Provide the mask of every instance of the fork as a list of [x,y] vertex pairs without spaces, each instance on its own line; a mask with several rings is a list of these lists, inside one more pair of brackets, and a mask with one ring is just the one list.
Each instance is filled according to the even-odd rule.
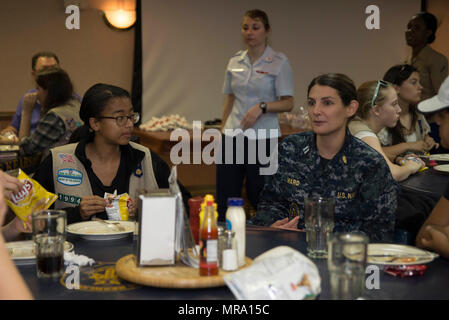
[[384,261],[387,262],[393,262],[396,260],[401,259],[414,258],[417,260],[419,260],[423,258],[429,258],[433,256],[429,254],[371,254],[367,256],[373,258],[388,258],[390,259]]
[[91,219],[94,221],[98,221],[102,223],[107,225],[109,227],[121,232],[126,231],[126,230],[122,225],[121,227],[120,222],[116,221],[108,221],[95,217]]

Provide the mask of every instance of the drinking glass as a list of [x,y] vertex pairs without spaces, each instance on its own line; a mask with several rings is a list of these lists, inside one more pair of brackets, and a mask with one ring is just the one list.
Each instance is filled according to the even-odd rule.
[[365,273],[367,254],[367,248],[369,239],[364,233],[337,233],[332,235],[329,242],[328,267],[329,271],[331,290],[331,298],[335,300],[354,300],[362,297],[364,293],[365,283]]
[[63,273],[64,259],[64,244],[66,236],[66,212],[63,210],[43,210],[32,213],[33,238],[35,245],[35,247],[37,274],[39,278],[55,278],[61,276]]
[[329,235],[333,232],[334,224],[334,218],[335,200],[334,198],[314,197],[307,197],[305,200],[305,221],[307,245],[307,255],[312,258],[320,259],[327,258],[327,251],[328,249],[327,242]]

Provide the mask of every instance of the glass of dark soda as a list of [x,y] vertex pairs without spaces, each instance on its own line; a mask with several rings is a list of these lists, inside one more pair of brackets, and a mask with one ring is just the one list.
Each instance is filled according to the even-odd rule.
[[39,278],[55,278],[59,277],[63,274],[64,258],[64,244],[66,236],[65,230],[66,228],[66,212],[63,210],[41,210],[32,214],[33,238],[35,245],[36,260],[37,274]]

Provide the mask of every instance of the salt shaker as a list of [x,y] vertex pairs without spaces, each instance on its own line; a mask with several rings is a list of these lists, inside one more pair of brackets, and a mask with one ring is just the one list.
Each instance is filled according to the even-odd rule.
[[225,239],[225,247],[222,254],[222,269],[226,271],[233,271],[238,269],[238,262],[236,246],[234,239],[235,239],[235,232],[234,232],[230,230],[226,230],[224,233]]

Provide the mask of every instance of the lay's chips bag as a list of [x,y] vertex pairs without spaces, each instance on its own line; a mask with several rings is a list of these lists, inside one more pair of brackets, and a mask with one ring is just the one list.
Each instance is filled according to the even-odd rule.
[[57,199],[56,195],[47,191],[36,181],[32,179],[20,169],[17,178],[23,183],[23,187],[18,192],[11,195],[11,199],[6,199],[8,205],[17,216],[23,221],[27,221],[28,216],[33,212],[48,209],[53,203]]
[[129,195],[126,193],[120,195],[105,193],[104,198],[108,200],[108,204],[105,209],[108,216],[108,220],[112,220],[125,221],[129,220],[129,214],[128,207],[130,200],[131,202]]

